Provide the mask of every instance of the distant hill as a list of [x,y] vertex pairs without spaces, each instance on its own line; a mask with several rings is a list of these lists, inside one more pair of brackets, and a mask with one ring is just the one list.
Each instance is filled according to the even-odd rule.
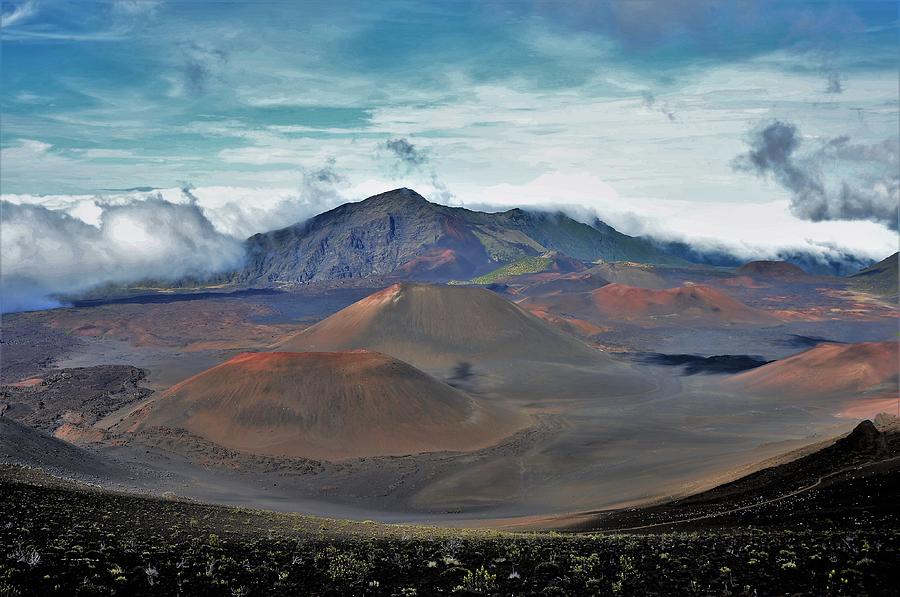
[[788,402],[797,408],[844,417],[870,417],[882,411],[895,411],[900,390],[898,342],[887,341],[850,344],[821,343],[811,349],[734,376],[725,382],[730,391],[737,389],[759,404],[779,404]]
[[377,195],[357,203],[347,203],[304,222],[283,229],[255,235],[247,240],[247,262],[234,281],[254,286],[369,277],[441,281],[472,278],[491,272],[501,266],[554,251],[578,260],[632,261],[663,264],[684,264],[683,260],[668,254],[642,239],[625,235],[607,226],[600,228],[578,222],[561,213],[533,212],[515,209],[500,213],[486,213],[431,203],[413,190],[402,188]]
[[851,285],[858,290],[896,299],[898,295],[898,252],[875,264],[849,276]]
[[880,397],[896,397],[899,358],[897,342],[888,341],[850,344],[821,343],[811,349],[732,377],[730,383],[739,385],[751,392],[780,400],[787,396],[809,396],[813,403],[820,403],[830,396],[853,397],[869,394]]
[[598,267],[596,266],[586,270],[552,277],[545,280],[539,280],[527,285],[517,293],[521,296],[543,296],[550,295],[589,292],[609,283],[599,272]]
[[633,287],[621,284],[610,284],[593,291],[593,300],[598,310],[608,317],[621,320],[653,318],[676,321],[691,321],[697,325],[708,324],[749,324],[772,325],[779,323],[777,318],[761,310],[752,308],[716,289],[708,286],[688,284],[675,288],[660,290]]
[[781,280],[800,280],[810,278],[809,274],[802,268],[794,264],[784,261],[777,261],[759,260],[749,262],[739,267],[735,272],[739,275],[748,275],[754,277],[769,278]]
[[622,262],[616,263],[603,263],[596,266],[589,271],[596,274],[611,283],[622,284],[635,287],[659,290],[670,287],[661,276],[654,272],[654,268],[642,264]]

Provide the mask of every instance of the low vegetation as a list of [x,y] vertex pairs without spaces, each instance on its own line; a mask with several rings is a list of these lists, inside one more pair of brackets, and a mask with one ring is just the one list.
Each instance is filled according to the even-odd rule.
[[346,522],[115,494],[48,483],[45,478],[23,480],[21,471],[18,479],[0,482],[0,595],[452,595],[762,595],[773,594],[820,595],[888,595],[895,589],[891,580],[900,545],[900,531],[856,526],[849,518],[843,527],[798,532],[776,529],[749,529],[646,535],[513,534]]
[[549,257],[533,256],[531,257],[526,257],[503,266],[481,276],[474,278],[467,282],[471,284],[482,285],[490,284],[502,279],[514,276],[541,272],[547,270],[553,259]]

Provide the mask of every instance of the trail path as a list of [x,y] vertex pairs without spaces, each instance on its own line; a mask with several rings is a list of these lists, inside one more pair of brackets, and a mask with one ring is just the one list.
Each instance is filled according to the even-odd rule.
[[[825,480],[854,469],[860,470],[867,465],[853,465],[819,477],[815,482],[778,497],[759,502],[709,514],[682,519],[623,528],[599,530],[591,532],[606,532],[611,533],[633,531],[666,526],[673,526],[679,524],[715,518],[754,508],[779,502],[796,496],[816,488]],[[896,457],[879,462],[890,462],[900,457]]]

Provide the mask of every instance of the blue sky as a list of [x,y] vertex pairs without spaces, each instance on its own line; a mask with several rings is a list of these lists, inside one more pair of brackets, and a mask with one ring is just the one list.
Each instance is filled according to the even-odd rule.
[[[825,201],[837,200],[844,183],[872,202],[895,199],[898,122],[898,6],[896,2],[640,2],[239,2],[3,0],[1,193],[13,203],[38,203],[96,224],[106,204],[140,200],[145,186],[157,189],[167,201],[185,201],[187,187],[218,230],[237,236],[287,224],[330,206],[404,184],[444,203],[478,205],[563,205],[597,214],[627,232],[724,242],[750,256],[795,242],[826,249],[837,246],[875,257],[896,245],[896,232],[882,221],[835,207],[815,221],[797,206],[799,190],[785,183],[784,173],[801,166],[829,189]],[[736,166],[762,129],[776,120],[795,128],[798,146],[786,168],[753,171]],[[385,144],[401,138],[412,146],[416,160],[405,160]],[[844,142],[842,151],[827,153],[832,142]]]

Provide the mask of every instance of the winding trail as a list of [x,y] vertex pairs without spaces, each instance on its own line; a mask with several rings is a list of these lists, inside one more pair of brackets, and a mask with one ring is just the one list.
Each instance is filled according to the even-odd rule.
[[827,479],[852,470],[861,470],[869,465],[889,462],[900,459],[900,456],[867,464],[849,466],[825,475],[820,476],[815,482],[778,497],[759,502],[709,514],[671,521],[655,523],[623,528],[595,530],[590,532],[615,533],[641,530],[651,528],[669,526],[715,518],[754,508],[771,504],[791,498],[814,489]]

